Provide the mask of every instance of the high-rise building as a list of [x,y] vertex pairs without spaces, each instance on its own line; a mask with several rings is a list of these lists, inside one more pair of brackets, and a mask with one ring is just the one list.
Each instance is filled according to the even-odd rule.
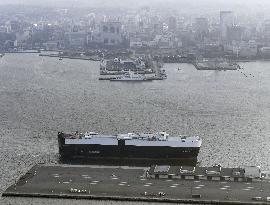
[[265,22],[264,20],[262,31],[263,31],[262,34],[264,42],[268,44],[270,43],[270,21],[268,18]]
[[195,25],[194,23],[195,29],[194,27],[195,33],[195,35],[196,39],[201,40],[202,40],[206,37],[208,36],[209,32],[209,28],[208,19],[206,18],[196,18],[195,21]]
[[110,21],[106,22],[101,22],[99,28],[94,30],[89,33],[88,32],[87,41],[88,46],[96,46],[101,47],[99,46],[112,47],[116,47],[123,46],[125,38],[125,36],[123,36],[122,27],[122,23],[121,23],[117,21]]
[[241,41],[242,39],[243,30],[245,30],[241,27],[236,25],[232,26],[227,28],[227,40],[231,42],[234,41]]
[[175,32],[177,28],[177,21],[175,17],[172,16],[168,18],[168,30],[172,32]]
[[154,35],[158,35],[162,34],[163,30],[163,24],[160,20],[158,16],[153,16],[152,18],[151,16],[151,21],[152,31]]
[[228,28],[233,26],[234,24],[234,15],[232,11],[221,11],[220,14],[220,39],[223,41],[227,41],[228,39]]

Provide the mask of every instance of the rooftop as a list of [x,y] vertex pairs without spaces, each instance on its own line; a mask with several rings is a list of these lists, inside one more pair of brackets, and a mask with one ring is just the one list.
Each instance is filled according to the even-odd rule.
[[192,166],[170,166],[164,165],[160,166],[156,165],[155,166],[151,166],[149,170],[149,174],[157,174],[178,175],[182,175],[203,176],[208,176],[229,177],[234,177],[245,178],[243,177],[250,178],[260,178],[260,173],[261,173],[259,169],[255,167],[246,167],[230,168],[226,168],[219,166],[208,167]]

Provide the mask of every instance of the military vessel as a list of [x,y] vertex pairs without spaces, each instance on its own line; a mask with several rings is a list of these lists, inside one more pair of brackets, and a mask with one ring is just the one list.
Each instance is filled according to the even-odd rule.
[[111,79],[109,80],[112,81],[150,81],[153,80],[149,78],[149,79],[144,76],[146,75],[141,74],[137,74],[131,71],[129,71],[129,72],[122,75],[118,77]]
[[109,163],[118,162],[124,164],[128,164],[132,163],[137,164],[177,164],[181,163],[190,164],[196,164],[198,155],[202,142],[201,138],[197,136],[179,136],[171,137],[167,132],[149,133],[143,133],[139,134],[133,133],[113,135],[101,135],[94,132],[78,133],[80,132],[68,133],[59,132],[58,137],[60,160],[69,162],[75,160],[82,162],[97,162],[102,163],[111,162]]

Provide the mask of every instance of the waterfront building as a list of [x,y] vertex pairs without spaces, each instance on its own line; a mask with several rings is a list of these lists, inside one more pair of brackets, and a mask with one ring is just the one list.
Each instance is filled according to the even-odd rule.
[[257,56],[258,52],[258,46],[256,42],[257,41],[251,40],[247,42],[243,41],[239,42],[234,41],[232,44],[232,46],[233,54],[237,56],[238,57],[249,58],[253,58]]
[[47,51],[48,50],[58,50],[59,46],[59,42],[57,41],[47,41],[47,42],[43,44]]

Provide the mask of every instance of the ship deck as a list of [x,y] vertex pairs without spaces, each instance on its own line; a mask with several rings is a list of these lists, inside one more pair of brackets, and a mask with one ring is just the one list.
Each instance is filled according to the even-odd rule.
[[[76,166],[64,165],[38,165],[34,167],[15,184],[8,188],[3,194],[4,197],[32,197],[65,198],[90,199],[133,201],[141,201],[197,203],[212,204],[244,204],[255,204],[256,202],[252,201],[252,197],[263,197],[265,205],[266,203],[266,197],[269,196],[270,183],[265,181],[261,182],[227,182],[200,180],[202,181],[174,179],[173,180],[165,179],[149,179],[144,177],[145,168],[101,166],[88,166],[80,165]],[[166,196],[158,196],[158,192],[164,192]],[[200,195],[199,200],[191,197]],[[70,192],[71,189],[77,189],[77,192]],[[86,190],[79,193],[78,190]]]
[[95,135],[90,137],[92,138],[83,138],[77,137],[74,135],[70,135],[64,134],[63,137],[65,140],[65,144],[90,144],[111,145],[118,145],[118,140],[120,139],[125,140],[125,144],[127,145],[142,146],[159,146],[180,147],[200,147],[202,143],[202,140],[198,137],[191,136],[182,138],[182,137],[177,136],[171,137],[169,137],[165,140],[157,139],[159,138],[153,139],[149,139],[140,137],[137,134],[137,138],[119,138],[118,136],[114,135]]

